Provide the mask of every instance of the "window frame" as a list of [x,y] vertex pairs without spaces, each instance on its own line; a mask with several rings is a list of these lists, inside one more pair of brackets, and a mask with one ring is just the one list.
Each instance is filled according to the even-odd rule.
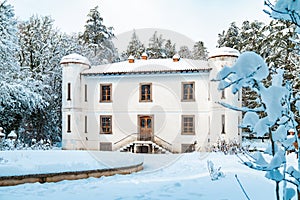
[[71,84],[69,81],[67,84],[67,101],[71,101]]
[[[103,103],[111,103],[112,101],[112,84],[110,83],[108,84],[100,84],[100,102]],[[110,99],[108,100],[104,100],[103,97],[103,91],[102,87],[105,87],[103,86],[108,86],[110,91],[110,95],[107,95],[106,94],[106,98],[109,96],[110,96]]]
[[[152,83],[140,83],[139,88],[139,102],[153,102],[152,97]],[[147,99],[143,100],[142,97],[142,90],[143,92],[142,88],[143,86],[147,86],[148,84],[150,87],[150,92],[149,96],[150,95],[150,99]],[[145,94],[145,97],[149,95],[147,95]]]
[[[112,115],[100,115],[100,134],[112,134]],[[103,127],[102,120],[104,118],[109,118],[110,120],[110,124],[109,128],[110,130],[106,132],[103,131]]]
[[86,115],[85,114],[84,120],[85,118],[84,123],[84,133],[88,133],[88,126],[87,122],[88,124],[88,119]]
[[226,118],[225,114],[222,114],[221,117],[221,134],[226,134],[225,127],[226,129]]
[[85,84],[84,87],[84,99],[86,103],[88,101],[88,97],[87,84]]
[[[182,82],[181,85],[181,101],[184,102],[193,102],[197,101],[195,99],[195,82],[193,81],[189,82]],[[185,100],[185,85],[192,85],[192,97],[191,99],[189,98],[190,94],[187,94],[187,98]]]
[[183,144],[181,144],[181,153],[190,153],[195,151],[195,144],[191,144],[185,143]]
[[67,116],[67,133],[71,133],[71,116],[69,113]]
[[112,151],[112,142],[100,142],[99,145],[99,150],[102,151]]
[[[184,135],[195,135],[195,115],[182,115],[181,120],[181,134]],[[188,126],[186,128],[185,123],[189,123],[187,122],[185,122],[185,118],[192,118],[193,122],[192,123],[192,127]],[[189,129],[192,128],[192,131],[185,131],[185,129]]]

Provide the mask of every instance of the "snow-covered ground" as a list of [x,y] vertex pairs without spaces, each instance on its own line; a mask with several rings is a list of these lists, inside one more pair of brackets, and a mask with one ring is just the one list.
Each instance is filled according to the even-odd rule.
[[[265,173],[250,169],[239,162],[239,159],[234,155],[225,155],[222,153],[198,153],[180,154],[164,154],[160,155],[142,154],[127,154],[126,159],[141,161],[142,158],[144,162],[144,170],[130,175],[117,175],[109,177],[83,179],[74,181],[63,181],[56,183],[48,183],[42,184],[38,183],[21,185],[9,187],[0,187],[0,199],[22,199],[26,200],[45,199],[111,199],[189,199],[225,199],[236,200],[246,199],[234,176],[237,175],[244,187],[250,199],[275,199],[274,187],[274,183],[264,177]],[[91,154],[88,152],[79,151],[75,153],[66,151],[46,151],[37,153],[33,151],[16,151],[12,152],[1,152],[0,157],[7,159],[6,163],[0,162],[0,173],[3,174],[1,168],[11,162],[15,162],[15,167],[11,166],[13,171],[24,163],[29,164],[28,160],[32,161],[32,169],[38,163],[43,163],[52,165],[52,171],[57,164],[57,169],[66,168],[77,166],[78,170],[85,169],[86,166],[95,167],[111,165],[111,163],[105,164],[102,156],[87,158],[83,155]],[[207,166],[207,160],[210,160],[225,173],[225,177],[215,181],[211,181]],[[288,156],[289,163],[296,163],[296,157],[293,153]],[[117,160],[117,153],[115,152],[111,160]],[[58,160],[56,165],[53,160]],[[40,154],[36,158],[34,154]],[[124,164],[122,160],[119,164]],[[75,160],[73,156],[78,157]],[[110,155],[103,152],[103,154]]]
[[26,175],[29,174],[42,174],[47,173],[66,172],[79,171],[99,169],[114,168],[137,165],[143,162],[143,156],[136,154],[131,154],[115,152],[84,151],[62,151],[58,150],[54,151],[36,151],[25,150],[21,151],[0,151],[0,176]]

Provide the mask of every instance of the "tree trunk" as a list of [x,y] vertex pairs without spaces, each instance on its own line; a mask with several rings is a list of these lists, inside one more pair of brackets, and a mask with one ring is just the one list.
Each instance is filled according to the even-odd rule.
[[[272,155],[274,158],[275,152],[275,144],[272,137],[272,132],[270,127],[269,130],[269,135],[271,143],[272,151]],[[276,181],[276,189],[275,187],[276,199],[279,200],[280,200],[279,191],[279,181]]]

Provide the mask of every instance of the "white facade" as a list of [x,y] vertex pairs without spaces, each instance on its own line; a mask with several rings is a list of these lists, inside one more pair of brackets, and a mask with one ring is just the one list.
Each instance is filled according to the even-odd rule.
[[211,81],[223,65],[232,65],[235,61],[239,54],[236,50],[228,48],[222,48],[210,55],[209,61],[198,61],[186,59],[180,59],[177,63],[170,59],[131,60],[118,63],[91,67],[87,59],[81,56],[74,54],[64,57],[61,62],[63,68],[62,137],[63,149],[118,150],[137,152],[156,152],[167,150],[175,153],[193,149],[205,151],[206,147],[213,144],[219,139],[234,140],[241,143],[241,136],[238,124],[241,118],[240,114],[223,107],[217,103],[221,101],[240,106],[241,102],[241,94],[233,96],[230,91],[221,92],[217,90],[217,83]]

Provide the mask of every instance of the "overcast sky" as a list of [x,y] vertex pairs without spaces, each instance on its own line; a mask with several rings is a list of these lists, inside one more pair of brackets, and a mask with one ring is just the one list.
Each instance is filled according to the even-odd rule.
[[271,19],[262,11],[265,9],[263,0],[8,0],[8,2],[14,6],[16,15],[19,19],[24,20],[28,19],[32,14],[45,15],[49,15],[55,20],[55,24],[61,31],[69,33],[83,31],[88,12],[92,8],[98,5],[100,13],[104,20],[104,25],[114,27],[114,33],[117,35],[134,29],[151,28],[157,28],[171,30],[182,34],[194,41],[203,41],[206,47],[210,50],[216,46],[218,33],[228,28],[230,23],[234,21],[239,25],[246,20],[252,21],[257,20],[267,22]]

